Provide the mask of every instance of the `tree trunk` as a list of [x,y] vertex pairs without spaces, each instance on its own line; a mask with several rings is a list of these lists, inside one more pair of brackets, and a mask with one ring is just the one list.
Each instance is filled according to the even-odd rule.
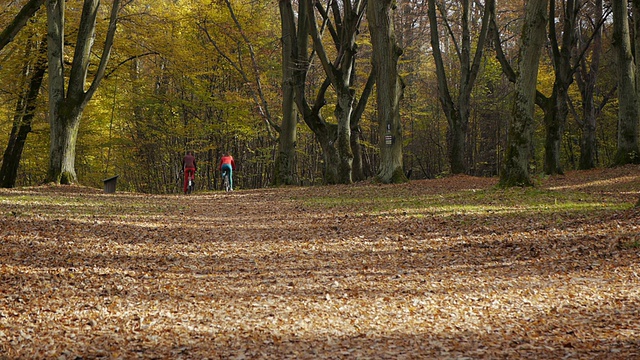
[[7,44],[11,42],[18,33],[27,23],[28,19],[32,17],[40,8],[44,4],[45,0],[30,0],[23,7],[13,20],[0,34],[0,50],[2,50]]
[[27,52],[27,58],[35,46],[38,50],[35,60],[28,62],[24,69],[23,76],[28,82],[28,86],[25,92],[20,94],[18,99],[12,128],[8,143],[3,156],[2,166],[0,169],[0,187],[9,188],[14,187],[16,183],[19,165],[27,137],[31,130],[31,125],[36,107],[36,100],[42,84],[47,65],[45,53],[46,49],[45,41],[33,43],[29,41]]
[[448,146],[449,160],[452,174],[463,174],[467,172],[467,162],[465,156],[467,149],[467,145],[466,140],[468,132],[469,115],[468,111],[464,116],[461,111],[457,116],[451,118],[451,120],[447,135],[448,139]]
[[315,132],[315,136],[322,149],[322,153],[324,164],[323,175],[325,183],[330,184],[336,184],[340,183],[339,166],[340,161],[339,154],[335,145],[337,137],[337,125],[333,124],[326,124],[322,131]]
[[338,162],[338,183],[344,184],[348,184],[352,183],[352,173],[353,153],[351,147],[351,116],[353,109],[353,100],[355,91],[351,90],[347,83],[342,82],[342,86],[338,93],[338,103],[334,112],[336,118],[338,122],[337,131],[337,140],[336,147],[339,159]]
[[77,182],[77,176],[75,170],[75,151],[78,131],[82,112],[77,112],[80,108],[73,109],[74,105],[69,105],[70,111],[61,110],[62,114],[56,114],[55,121],[50,123],[51,138],[49,167],[47,175],[47,182],[52,182],[60,184],[71,184]]
[[[572,61],[572,55],[576,49],[576,25],[578,13],[580,9],[580,0],[565,0],[560,3],[564,6],[561,15],[556,15],[556,0],[549,0],[549,35],[551,52],[555,75],[552,95],[547,107],[543,109],[545,113],[545,126],[546,134],[545,149],[544,170],[547,175],[562,174],[561,155],[562,143],[566,121],[569,111],[569,97],[568,90],[573,81],[574,71]],[[560,45],[559,45],[556,24],[558,16],[561,16],[563,26]]]
[[547,21],[546,0],[530,0],[526,6],[525,18],[520,43],[520,54],[518,64],[518,72],[516,80],[513,114],[509,128],[507,146],[504,163],[504,169],[501,174],[500,185],[505,186],[531,186],[532,184],[529,173],[529,162],[531,158],[531,148],[534,110],[536,91],[536,86],[540,55],[545,38],[545,28]]
[[[567,103],[568,99],[566,91],[563,87],[556,82],[550,98],[545,103],[548,105],[543,108],[544,113],[545,135],[544,171],[546,175],[562,174],[561,161],[560,157],[562,138],[564,130],[564,124],[568,111]],[[564,95],[559,94],[564,91]]]
[[294,14],[291,2],[290,0],[279,0],[281,20],[282,42],[282,69],[283,77],[282,86],[283,100],[282,98],[283,116],[279,134],[278,153],[276,159],[274,179],[274,185],[291,185],[297,183],[295,167],[296,161],[296,145],[297,119],[295,105],[294,82],[293,75],[295,64],[294,62],[296,49],[293,43],[296,39]]
[[639,116],[636,72],[631,45],[627,6],[627,0],[612,0],[613,18],[613,39],[612,44],[614,48],[617,58],[618,96],[619,103],[618,122],[618,144],[617,151],[614,158],[614,165],[621,165],[640,162],[640,155],[638,143],[638,122]]
[[[331,62],[325,49],[315,18],[314,5],[319,8],[319,11],[325,20],[329,21],[327,11],[321,7],[319,3],[313,3],[312,0],[307,0],[307,18],[309,22],[309,34],[313,40],[313,47],[332,86],[336,93],[337,101],[334,113],[337,123],[336,143],[335,144],[338,155],[338,183],[348,184],[353,181],[352,174],[353,153],[351,147],[351,130],[353,121],[352,116],[356,96],[355,91],[352,87],[354,79],[355,63],[354,59],[357,51],[356,38],[365,9],[366,2],[355,0],[342,1],[344,7],[340,15],[341,8],[335,4],[331,6],[331,11],[334,15],[335,25],[331,24],[328,25],[333,37],[337,52],[337,60]],[[341,31],[334,31],[337,27]]]
[[352,114],[351,121],[351,146],[353,154],[352,176],[354,181],[362,181],[366,179],[364,171],[362,148],[360,141],[362,134],[359,123],[375,83],[375,74],[372,70],[369,75],[362,94]]
[[579,123],[582,131],[582,135],[580,145],[580,156],[578,168],[584,170],[595,168],[597,164],[597,142],[596,133],[598,112],[595,105],[594,96],[599,70],[600,61],[602,50],[602,37],[603,7],[602,0],[596,0],[594,8],[594,22],[596,26],[592,35],[591,56],[589,56],[591,63],[587,66],[587,56],[583,57],[580,62],[580,69],[577,73],[576,79],[580,91],[582,102],[582,119]]
[[353,155],[352,172],[352,178],[354,182],[362,181],[365,180],[365,177],[363,169],[362,148],[359,140],[361,135],[359,129],[352,129],[350,143]]
[[[448,149],[451,172],[455,174],[466,173],[468,168],[466,158],[467,138],[469,123],[471,100],[471,94],[480,69],[486,40],[495,8],[495,0],[486,1],[480,32],[476,43],[472,44],[470,26],[471,21],[469,0],[463,0],[461,21],[462,27],[461,45],[458,56],[460,63],[460,77],[457,98],[453,97],[449,89],[447,74],[440,45],[442,41],[438,29],[439,24],[436,12],[436,0],[428,0],[428,14],[431,32],[431,44],[435,63],[440,103],[448,122]],[[440,12],[443,20],[446,23],[448,10],[441,8]],[[472,46],[476,49],[472,60]]]
[[48,37],[47,37],[49,69],[49,120],[51,131],[51,136],[49,167],[46,182],[69,184],[77,182],[77,176],[75,170],[75,152],[79,124],[84,109],[96,91],[105,73],[116,30],[117,18],[120,6],[120,0],[113,1],[109,25],[104,46],[94,78],[87,91],[85,88],[95,34],[96,22],[100,0],[85,0],[80,21],[73,58],[69,75],[68,89],[65,89],[64,44],[65,0],[47,0],[47,21]]
[[393,17],[392,0],[369,0],[367,12],[371,37],[373,52],[372,64],[375,74],[377,93],[379,145],[380,151],[380,164],[377,179],[383,183],[398,183],[407,181],[403,168],[402,146],[403,142],[399,105],[403,92],[403,84],[398,72],[398,60],[402,53],[402,49],[396,43]]

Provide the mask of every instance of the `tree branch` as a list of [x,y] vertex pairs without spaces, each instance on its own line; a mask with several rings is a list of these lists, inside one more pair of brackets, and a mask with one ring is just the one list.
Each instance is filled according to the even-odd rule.
[[26,24],[29,18],[30,18],[38,11],[40,7],[44,4],[45,0],[31,0],[27,3],[23,7],[13,20],[0,34],[0,51],[9,43],[10,43],[19,32]]

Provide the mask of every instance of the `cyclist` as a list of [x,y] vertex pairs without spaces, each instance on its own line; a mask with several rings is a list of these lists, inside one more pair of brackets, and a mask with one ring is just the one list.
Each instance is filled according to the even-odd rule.
[[184,157],[182,162],[184,171],[184,187],[183,189],[185,194],[187,194],[189,182],[189,177],[193,178],[197,169],[196,159],[192,151],[188,151]]
[[236,168],[234,159],[233,158],[229,153],[224,153],[224,154],[221,159],[219,166],[219,169],[223,175],[225,171],[228,172],[230,190],[233,191],[233,171]]

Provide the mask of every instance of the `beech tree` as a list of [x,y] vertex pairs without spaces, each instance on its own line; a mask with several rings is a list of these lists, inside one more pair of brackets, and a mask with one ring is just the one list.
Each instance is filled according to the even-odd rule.
[[[580,0],[567,0],[561,1],[562,7],[560,14],[556,16],[556,0],[549,0],[549,17],[548,17],[551,60],[554,68],[554,80],[552,92],[549,97],[543,97],[539,102],[544,112],[545,136],[545,147],[544,170],[546,174],[550,175],[563,173],[561,162],[561,148],[567,116],[569,112],[569,86],[573,83],[575,69],[573,56],[577,51],[576,23],[581,5]],[[562,19],[562,34],[558,35],[556,23],[558,18]]]
[[[451,74],[447,75],[440,45],[442,40],[438,30],[439,24],[436,12],[436,0],[429,0],[428,12],[431,31],[431,43],[436,69],[439,98],[449,125],[448,139],[449,153],[449,158],[452,174],[466,173],[468,167],[465,158],[468,128],[469,124],[471,95],[479,72],[491,19],[494,12],[495,4],[493,0],[486,1],[477,42],[472,45],[471,36],[471,0],[461,0],[461,37],[459,41],[455,38],[447,19],[449,12],[441,2],[437,3],[441,16],[442,21],[449,32],[457,55],[460,62],[460,77],[454,88],[458,89],[456,96],[452,95],[448,84]],[[472,58],[473,47],[475,47],[475,53]]]
[[0,187],[11,188],[15,186],[17,178],[19,166],[23,151],[28,135],[32,130],[32,120],[35,114],[37,99],[44,77],[47,66],[46,53],[46,39],[37,40],[32,37],[27,42],[25,55],[26,59],[20,79],[21,85],[21,90],[18,96],[8,143],[4,153],[0,170]]
[[[42,84],[47,64],[46,58],[43,54],[46,50],[45,41],[34,39],[39,35],[32,33],[26,42],[25,49],[25,61],[20,78],[21,86],[14,113],[13,122],[6,149],[5,149],[0,170],[0,187],[10,188],[15,186],[17,178],[19,165],[27,137],[32,130],[31,125],[36,107],[36,100]],[[0,34],[0,50],[10,43],[20,31],[42,6],[45,0],[29,0],[21,9],[9,24]]]
[[[627,0],[612,0],[613,22],[613,39],[612,44],[616,53],[618,86],[618,99],[619,103],[618,122],[618,146],[614,161],[614,165],[621,165],[640,162],[640,152],[638,142],[638,124],[640,112],[638,105],[638,81],[634,53],[631,44],[629,23],[628,19]],[[640,9],[637,5],[633,10]]]
[[[356,79],[355,70],[357,47],[355,40],[366,6],[366,1],[356,1],[345,6],[344,10],[335,2],[331,2],[329,7],[325,8],[318,2],[306,0],[298,2],[297,30],[289,32],[291,39],[293,72],[292,76],[294,96],[297,109],[322,149],[324,182],[329,184],[346,183],[362,179],[359,157],[359,144],[355,138],[358,134],[357,127],[374,84],[372,71],[369,75],[359,98],[354,87]],[[307,86],[309,70],[314,59],[319,59],[326,78],[316,90],[311,101],[312,90]],[[336,91],[337,103],[333,113],[338,123],[327,122],[320,111],[327,103],[326,95],[330,87]],[[328,31],[330,39],[335,47],[334,60],[329,59],[329,52],[322,37],[323,30]],[[285,20],[293,27],[295,23],[294,12],[287,7],[283,13]],[[321,22],[321,29],[316,22],[316,14],[314,8],[318,11]],[[309,36],[313,41],[312,52],[309,51]]]
[[[326,92],[330,85],[328,77],[317,90],[313,99],[309,100],[311,91],[307,91],[307,82],[309,71],[315,52],[309,54],[309,40],[310,22],[315,18],[308,15],[314,13],[312,8],[310,12],[306,9],[313,4],[309,1],[298,1],[297,22],[297,27],[295,31],[290,31],[289,35],[291,43],[291,60],[283,63],[292,65],[292,87],[295,102],[297,109],[305,123],[312,131],[321,148],[324,162],[323,179],[325,183],[337,183],[338,175],[337,165],[339,160],[335,145],[337,133],[337,125],[326,121],[322,115],[321,110],[326,104]],[[296,17],[291,7],[281,7],[283,20],[290,27],[295,27]]]
[[[561,0],[562,8],[560,14],[556,16],[556,0],[549,0],[549,9],[548,22],[550,55],[554,71],[554,80],[550,95],[546,96],[540,91],[536,91],[535,102],[542,110],[544,114],[545,136],[544,171],[550,175],[563,173],[561,162],[561,148],[566,121],[570,109],[569,88],[573,81],[577,66],[574,56],[578,53],[576,28],[577,20],[581,4],[580,0]],[[495,22],[493,24],[496,52],[505,73],[511,82],[516,82],[516,73],[511,67],[500,46],[500,38]],[[558,17],[562,19],[562,32],[558,35],[557,24]]]
[[393,9],[391,0],[369,0],[367,14],[373,49],[372,60],[372,65],[375,73],[377,96],[380,161],[379,171],[377,176],[378,180],[384,183],[398,183],[407,181],[403,168],[402,155],[403,140],[402,131],[402,125],[400,119],[400,102],[403,92],[404,84],[398,72],[398,62],[403,50],[396,43],[393,19]]
[[85,89],[93,48],[96,30],[96,23],[99,12],[100,0],[84,0],[69,76],[68,86],[65,85],[65,33],[64,29],[65,21],[65,0],[47,0],[46,5],[47,9],[48,47],[49,93],[50,152],[49,166],[46,181],[63,184],[69,184],[77,182],[75,167],[76,144],[78,131],[83,111],[97,90],[101,81],[104,77],[117,26],[117,21],[121,0],[113,0],[108,29],[97,69],[92,81],[87,90]]
[[335,19],[329,28],[337,51],[336,60],[332,63],[325,47],[315,17],[314,4],[325,22],[329,20],[329,9],[324,9],[319,2],[312,0],[305,0],[310,2],[307,6],[307,15],[310,19],[309,26],[309,33],[313,41],[313,47],[328,79],[329,83],[335,91],[337,97],[334,115],[337,123],[335,147],[337,152],[337,177],[330,182],[348,184],[352,182],[352,168],[354,155],[351,146],[351,134],[353,110],[356,103],[356,92],[353,88],[355,65],[355,58],[357,51],[356,39],[362,19],[366,10],[366,0],[344,0],[342,4],[344,8],[340,13],[340,7],[335,2],[331,3],[330,9]]
[[26,25],[28,20],[37,12],[45,1],[46,0],[29,0],[21,9],[11,22],[0,34],[0,50],[2,50],[7,44],[11,42],[21,29]]
[[279,4],[281,24],[282,66],[282,118],[279,135],[278,150],[276,157],[276,163],[274,167],[274,185],[291,185],[297,182],[296,169],[296,158],[295,153],[296,149],[297,129],[297,114],[295,104],[294,70],[296,65],[295,60],[296,46],[297,39],[295,18],[291,0],[280,0]]
[[599,76],[602,53],[602,37],[604,20],[606,17],[603,13],[603,0],[596,0],[591,9],[591,20],[582,22],[590,29],[585,28],[580,31],[582,36],[578,38],[580,49],[590,45],[587,53],[580,59],[578,69],[576,73],[576,82],[580,91],[582,103],[582,114],[575,116],[582,131],[580,146],[580,156],[578,168],[582,170],[595,168],[597,163],[597,120],[605,106],[613,94],[613,90],[605,95],[600,103],[596,104],[594,97]]
[[529,163],[531,156],[531,148],[537,77],[541,52],[545,37],[545,27],[547,23],[547,0],[531,0],[526,3],[525,17],[520,42],[520,47],[515,86],[513,113],[508,132],[507,148],[505,154],[504,167],[500,177],[500,185],[505,186],[529,186],[533,185],[530,178]]

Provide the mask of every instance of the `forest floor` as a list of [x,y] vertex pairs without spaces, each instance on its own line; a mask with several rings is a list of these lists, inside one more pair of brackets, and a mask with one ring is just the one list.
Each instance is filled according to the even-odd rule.
[[438,359],[640,359],[640,208],[633,208],[640,195],[640,165],[621,168],[574,172],[562,176],[539,178],[533,188],[498,189],[494,179],[457,176],[392,186],[365,183],[343,186],[300,187],[161,196],[129,193],[104,194],[100,189],[72,186],[46,186],[0,190],[0,359]]

